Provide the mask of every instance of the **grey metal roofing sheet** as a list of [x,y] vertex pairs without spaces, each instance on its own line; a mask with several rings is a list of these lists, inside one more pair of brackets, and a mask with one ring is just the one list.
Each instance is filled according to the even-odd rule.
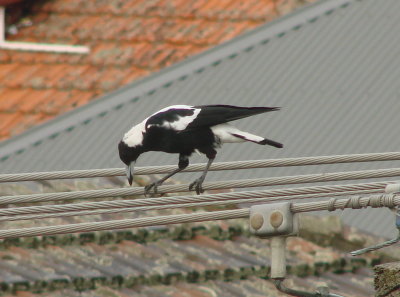
[[[396,0],[375,1],[371,0],[328,0],[319,2],[268,24],[142,80],[133,83],[96,101],[14,138],[0,144],[0,173],[115,167],[122,166],[117,154],[117,143],[125,131],[151,113],[171,104],[227,104],[253,106],[282,106],[281,111],[246,119],[235,123],[238,127],[286,144],[282,150],[252,144],[226,145],[217,157],[218,161],[338,154],[396,151],[400,148],[400,140],[398,136],[400,101],[400,2]],[[399,167],[400,162],[379,162],[366,164],[344,164],[227,172],[210,174],[209,179],[232,179],[257,177],[393,167]],[[344,218],[346,222],[380,234],[393,235],[395,230],[387,210],[367,210],[356,216],[354,212],[345,212]],[[158,164],[176,164],[177,156],[160,153],[148,153],[139,159],[138,166]],[[372,217],[380,218],[381,224],[368,227]],[[193,178],[193,173],[177,177],[185,181]],[[193,155],[192,162],[204,161],[203,157]]]

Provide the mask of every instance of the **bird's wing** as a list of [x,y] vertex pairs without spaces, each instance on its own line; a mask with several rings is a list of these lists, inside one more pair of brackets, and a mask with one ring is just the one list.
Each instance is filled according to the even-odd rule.
[[200,109],[200,111],[197,115],[187,126],[185,130],[189,130],[196,129],[203,127],[208,127],[240,119],[254,115],[266,112],[272,111],[279,110],[279,107],[241,107],[226,105],[206,105],[202,106],[194,106],[195,109]]
[[168,129],[172,129],[178,132],[193,130],[205,127],[209,127],[243,118],[262,113],[280,109],[277,107],[241,107],[226,105],[206,105],[200,106],[178,105],[174,105],[165,108],[155,113],[148,118],[146,122],[146,129],[147,129],[153,126],[163,127]]
[[147,129],[153,126],[156,126],[174,130],[179,132],[185,130],[187,126],[194,121],[201,110],[192,106],[184,105],[173,105],[165,108],[155,113],[148,118],[145,125]]

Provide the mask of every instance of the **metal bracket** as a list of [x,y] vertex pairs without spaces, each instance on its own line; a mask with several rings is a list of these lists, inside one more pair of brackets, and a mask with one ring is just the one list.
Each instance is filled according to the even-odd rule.
[[298,290],[291,289],[284,286],[283,282],[286,276],[286,237],[297,235],[298,231],[298,217],[291,212],[291,203],[287,202],[277,203],[250,206],[250,221],[249,221],[251,233],[262,238],[271,237],[271,277],[277,289],[282,292],[292,296],[305,297],[342,297],[342,296],[329,293],[329,288],[326,286],[319,287],[315,293],[311,293]]

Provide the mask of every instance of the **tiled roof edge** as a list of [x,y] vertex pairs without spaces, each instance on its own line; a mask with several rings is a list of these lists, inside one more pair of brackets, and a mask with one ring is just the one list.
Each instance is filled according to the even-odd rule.
[[[56,290],[69,289],[73,289],[78,291],[89,290],[93,290],[101,286],[105,286],[117,289],[122,288],[130,288],[142,285],[148,286],[163,285],[170,285],[178,282],[195,283],[200,283],[211,280],[230,281],[245,279],[252,277],[258,277],[266,279],[270,272],[270,265],[250,265],[248,266],[198,270],[134,275],[119,273],[115,275],[101,276],[91,276],[72,278],[67,276],[54,279],[45,279],[25,280],[9,283],[4,281],[0,282],[0,292],[14,294],[18,291],[29,291],[35,293],[42,293]],[[342,273],[351,272],[363,267],[369,267],[380,263],[380,259],[376,258],[367,260],[365,259],[342,257],[329,262],[317,262],[313,264],[301,263],[297,265],[288,266],[288,274],[300,277],[304,277],[316,275],[326,272]]]
[[[130,241],[144,244],[161,240],[171,240],[175,241],[190,240],[198,236],[205,236],[219,241],[232,240],[238,236],[249,238],[255,237],[250,233],[248,223],[246,219],[238,219],[224,228],[215,223],[173,225],[148,228],[137,228],[125,230],[107,231],[54,235],[48,236],[22,237],[6,239],[0,241],[0,250],[6,250],[12,247],[30,248],[34,249],[39,248],[44,248],[48,246],[67,246],[91,244],[105,245],[110,244],[117,244],[123,241]],[[299,232],[300,237],[321,246],[329,247],[333,247],[339,250],[354,250],[364,247],[365,241],[360,239],[352,240],[343,235],[343,230],[339,232],[335,232],[332,226],[332,232],[324,233],[316,233],[309,230],[303,222],[306,217],[300,217],[300,225],[302,226]],[[310,216],[307,221],[314,217]],[[391,256],[383,253],[382,255]],[[324,230],[328,228],[325,225]]]
[[46,140],[55,138],[61,134],[73,131],[77,125],[87,125],[92,119],[105,116],[108,112],[121,109],[125,104],[134,103],[146,96],[150,96],[158,91],[168,87],[177,82],[186,80],[191,76],[203,72],[206,68],[219,66],[222,62],[231,60],[240,55],[250,52],[256,47],[264,45],[275,39],[280,39],[289,32],[299,30],[303,25],[316,23],[321,17],[328,16],[340,9],[344,9],[354,2],[359,2],[363,0],[323,0],[300,9],[292,13],[259,27],[231,40],[179,63],[166,68],[148,77],[139,80],[106,95],[88,104],[59,116],[53,120],[33,128],[19,135],[0,143],[0,163],[6,161],[14,154],[22,154],[28,147],[41,145]]

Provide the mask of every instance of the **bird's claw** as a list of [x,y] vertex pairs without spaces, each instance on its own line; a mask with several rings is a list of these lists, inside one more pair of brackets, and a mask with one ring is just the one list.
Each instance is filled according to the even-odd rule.
[[147,195],[149,195],[152,188],[154,189],[153,192],[153,194],[157,194],[158,192],[158,186],[162,183],[154,182],[150,184],[149,184],[144,187],[144,194],[147,198]]
[[197,179],[189,185],[189,189],[190,191],[194,189],[195,189],[196,192],[199,196],[202,193],[204,193],[204,191],[202,187],[202,185],[204,180],[203,178],[199,178]]

